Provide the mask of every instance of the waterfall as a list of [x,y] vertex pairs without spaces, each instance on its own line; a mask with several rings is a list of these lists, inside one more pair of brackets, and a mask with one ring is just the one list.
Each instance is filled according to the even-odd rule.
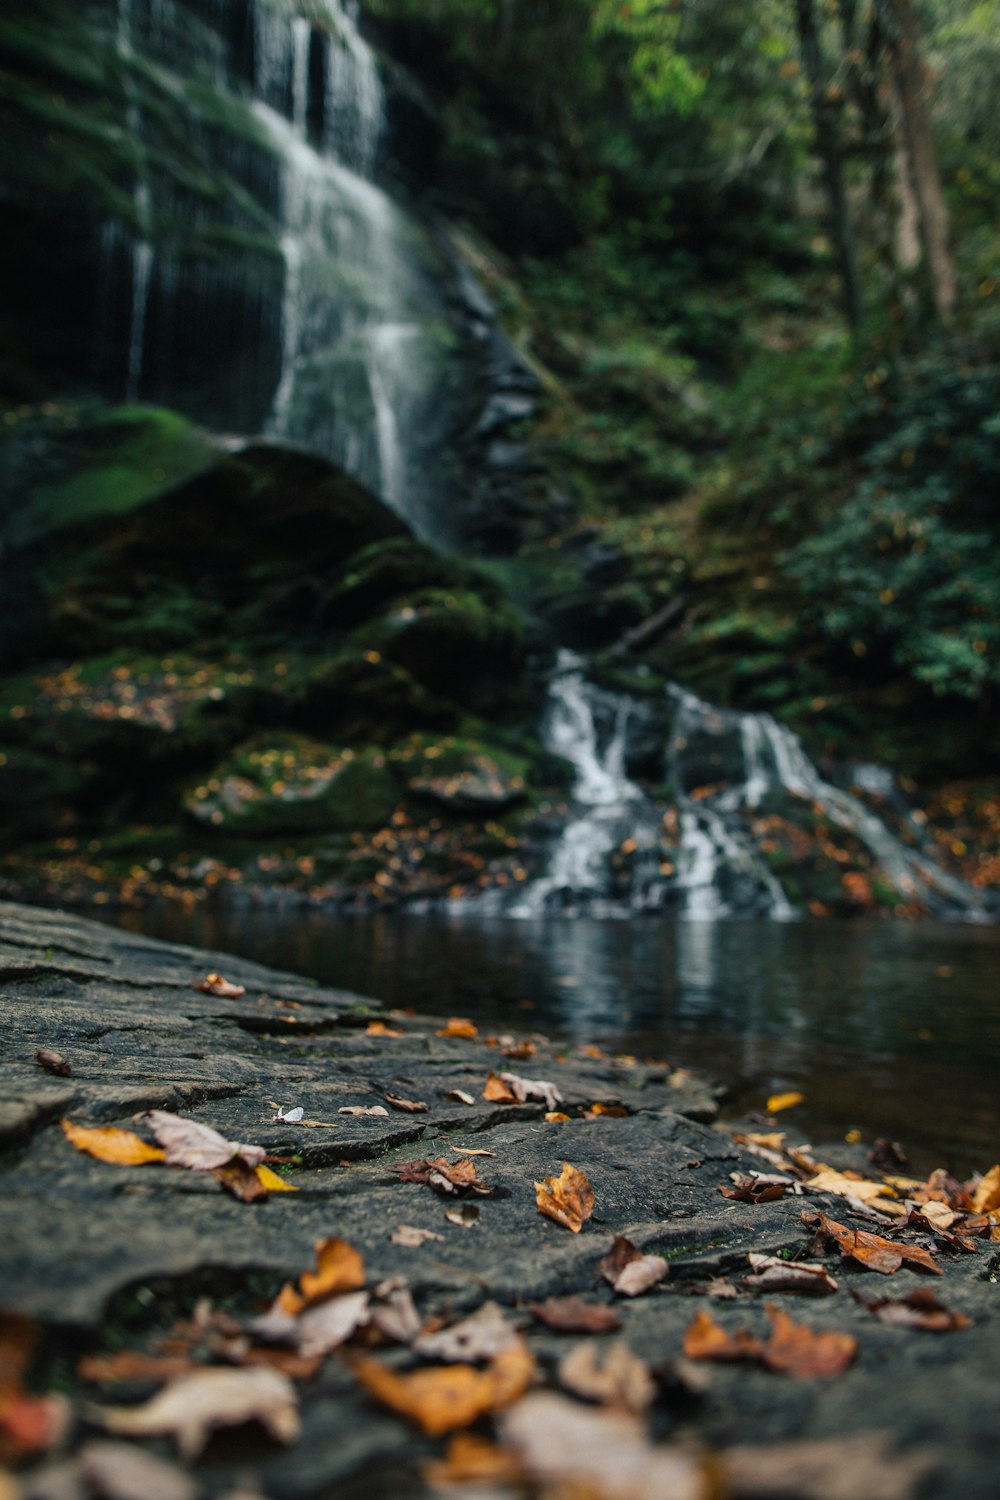
[[155,254],[152,239],[152,195],[142,139],[142,116],[131,80],[131,68],[134,58],[132,27],[132,0],[118,0],[117,27],[117,49],[122,68],[126,101],[126,124],[130,136],[136,144],[137,157],[133,193],[133,207],[137,235],[130,238],[131,262],[131,284],[125,389],[125,400],[132,403],[138,399],[143,369],[146,323]]
[[[799,915],[766,858],[765,806],[788,813],[807,803],[811,815],[857,838],[873,861],[873,873],[894,888],[902,904],[913,904],[940,918],[988,922],[998,916],[994,899],[943,870],[923,846],[921,824],[910,819],[911,848],[857,796],[825,780],[807,756],[798,738],[769,714],[722,710],[673,684],[666,689],[672,718],[665,748],[665,770],[674,797],[662,820],[673,828],[677,842],[670,859],[660,843],[661,813],[625,771],[629,726],[641,705],[627,696],[608,693],[586,680],[579,656],[561,651],[552,677],[542,732],[547,748],[569,761],[576,772],[569,818],[550,853],[547,872],[519,895],[510,916],[536,916],[550,910],[636,911],[673,903],[685,919],[704,922],[728,916],[756,916],[782,921]],[[625,845],[632,861],[630,890],[616,892],[611,857]],[[882,797],[893,780],[884,768],[865,766],[856,780]]]
[[585,679],[580,658],[573,652],[562,650],[552,676],[542,734],[546,748],[570,761],[575,773],[571,815],[550,856],[548,872],[523,892],[508,914],[520,917],[538,916],[548,910],[573,909],[581,905],[599,913],[621,904],[615,893],[611,857],[623,844],[633,839],[630,888],[625,901],[634,909],[657,904],[657,885],[655,881],[657,813],[647,797],[627,775],[625,761],[629,723],[637,708],[627,697],[603,692]]

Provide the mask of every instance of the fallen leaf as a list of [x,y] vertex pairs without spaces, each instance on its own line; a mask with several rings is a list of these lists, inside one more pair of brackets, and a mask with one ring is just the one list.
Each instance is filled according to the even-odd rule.
[[194,987],[204,993],[223,998],[239,998],[246,993],[246,987],[231,983],[218,973],[212,972]]
[[804,1102],[805,1097],[800,1091],[790,1091],[769,1096],[765,1107],[768,1114],[778,1113],[798,1105]]
[[762,1342],[746,1330],[740,1330],[731,1335],[704,1310],[699,1310],[683,1335],[683,1351],[686,1358],[695,1360],[708,1359],[728,1362],[762,1358],[763,1346]]
[[490,1070],[482,1091],[482,1099],[489,1102],[517,1102],[515,1094],[496,1072]]
[[195,1368],[187,1355],[153,1355],[133,1350],[121,1350],[111,1354],[91,1355],[82,1356],[77,1365],[75,1374],[84,1382],[102,1385],[133,1383],[161,1384],[190,1372]]
[[953,1312],[940,1302],[930,1288],[919,1288],[898,1299],[887,1298],[870,1300],[864,1298],[857,1292],[852,1293],[856,1300],[885,1325],[910,1328],[936,1332],[962,1330],[971,1326],[971,1320],[964,1315]]
[[143,1405],[136,1407],[91,1408],[95,1418],[113,1433],[138,1437],[173,1436],[183,1457],[193,1459],[202,1451],[212,1430],[255,1420],[262,1424],[272,1437],[287,1444],[297,1437],[300,1429],[295,1388],[286,1376],[264,1366],[239,1369],[212,1368],[179,1378]]
[[345,1240],[332,1237],[317,1242],[315,1248],[317,1270],[302,1272],[297,1289],[288,1282],[279,1294],[275,1304],[282,1311],[293,1316],[333,1295],[353,1291],[363,1286],[365,1278],[363,1259],[359,1252]]
[[160,1147],[151,1145],[132,1132],[113,1127],[86,1127],[62,1118],[61,1125],[67,1139],[79,1150],[107,1163],[123,1165],[137,1165],[166,1159],[166,1154]]
[[911,1209],[904,1227],[917,1229],[931,1234],[950,1248],[965,1253],[979,1254],[979,1247],[974,1237],[991,1226],[990,1216],[965,1216],[955,1215],[953,1219],[961,1233],[946,1229],[929,1217],[926,1212],[930,1204],[924,1204],[920,1210]]
[[448,1328],[417,1337],[412,1344],[414,1352],[424,1357],[449,1362],[465,1361],[478,1362],[490,1360],[519,1339],[518,1331],[506,1318],[501,1308],[495,1302],[487,1301],[473,1314]]
[[531,1304],[529,1309],[536,1319],[554,1331],[575,1334],[599,1335],[615,1331],[621,1327],[621,1320],[613,1308],[603,1303],[589,1303],[576,1296],[551,1297],[541,1304]]
[[161,1110],[152,1110],[146,1117],[157,1140],[165,1149],[165,1160],[168,1164],[209,1171],[216,1167],[223,1166],[234,1157],[241,1157],[251,1168],[262,1162],[267,1153],[262,1147],[229,1141],[214,1129],[202,1123]]
[[628,1108],[617,1104],[606,1104],[598,1102],[590,1105],[585,1111],[584,1118],[591,1119],[602,1117],[621,1118],[627,1118],[629,1114]]
[[447,1090],[445,1096],[447,1099],[456,1101],[468,1106],[474,1106],[476,1102],[474,1096],[461,1089],[456,1089]]
[[805,1210],[801,1215],[801,1221],[824,1237],[835,1241],[844,1256],[852,1258],[868,1269],[883,1274],[893,1274],[906,1262],[919,1266],[934,1274],[943,1274],[928,1250],[891,1241],[866,1231],[851,1229],[834,1221],[821,1212]]
[[372,1322],[385,1337],[407,1344],[412,1343],[421,1330],[422,1322],[415,1306],[409,1287],[404,1277],[394,1277],[386,1280],[378,1285],[373,1293]]
[[362,1117],[389,1117],[389,1111],[381,1105],[373,1106],[345,1106],[338,1109],[338,1114]]
[[103,1500],[194,1500],[199,1490],[196,1482],[177,1466],[130,1443],[94,1441],[83,1446],[75,1462],[89,1495],[99,1496]]
[[909,1500],[924,1489],[924,1482],[937,1467],[937,1459],[926,1449],[896,1451],[894,1434],[883,1432],[852,1432],[848,1441],[843,1434],[830,1438],[767,1445],[756,1443],[732,1448],[716,1456],[726,1493],[733,1500],[863,1500]]
[[974,1211],[978,1213],[989,1212],[1000,1207],[1000,1163],[992,1167],[983,1177],[975,1189],[973,1195],[972,1204]]
[[611,1251],[599,1263],[598,1268],[601,1274],[612,1286],[616,1292],[631,1297],[639,1295],[664,1279],[668,1273],[668,1262],[661,1256],[643,1254],[625,1236],[615,1235]]
[[370,1298],[366,1291],[354,1291],[332,1297],[318,1305],[309,1307],[297,1317],[297,1352],[306,1358],[326,1354],[339,1347],[360,1327],[369,1321]]
[[451,1017],[444,1028],[437,1030],[435,1034],[440,1037],[473,1038],[478,1035],[478,1029],[469,1019],[457,1017]]
[[[895,1192],[884,1183],[848,1176],[828,1167],[823,1167],[820,1171],[806,1182],[805,1186],[815,1192],[823,1192],[854,1198],[864,1203],[871,1203],[876,1199],[895,1196]],[[885,1206],[880,1202],[879,1207]]]
[[570,1115],[560,1111],[547,1111],[543,1117],[545,1122],[552,1123],[569,1121]]
[[656,1392],[655,1382],[646,1364],[632,1353],[624,1342],[618,1341],[607,1347],[590,1342],[579,1343],[564,1356],[559,1365],[559,1383],[575,1394],[608,1407],[618,1408],[641,1416],[651,1404]]
[[37,1064],[48,1072],[57,1076],[66,1077],[70,1076],[72,1072],[71,1065],[57,1052],[51,1049],[41,1048],[36,1051],[35,1058]]
[[576,1233],[580,1232],[583,1224],[593,1213],[595,1198],[590,1183],[584,1174],[568,1162],[564,1162],[560,1177],[546,1177],[543,1182],[535,1182],[536,1205],[540,1213]]
[[66,1398],[60,1395],[36,1396],[25,1391],[22,1382],[34,1353],[37,1337],[35,1324],[25,1315],[11,1311],[0,1311],[0,1464],[43,1452],[57,1445],[67,1432],[71,1419],[71,1408]]
[[923,1221],[922,1227],[927,1227],[935,1230],[948,1231],[962,1217],[960,1213],[950,1208],[945,1204],[935,1200],[930,1200],[921,1205],[920,1213],[911,1213],[909,1222]]
[[755,1171],[747,1173],[735,1172],[729,1173],[734,1186],[722,1185],[719,1190],[722,1195],[731,1200],[756,1204],[777,1200],[794,1191],[802,1191],[796,1179],[780,1174],[768,1174]]
[[427,1112],[430,1106],[425,1101],[410,1100],[386,1090],[384,1097],[391,1107],[401,1112],[414,1113]]
[[428,1435],[437,1436],[470,1425],[480,1417],[498,1410],[519,1398],[532,1382],[535,1370],[534,1359],[523,1340],[519,1339],[499,1353],[485,1371],[468,1364],[456,1364],[401,1374],[373,1359],[356,1359],[353,1365],[354,1372],[368,1391],[384,1404],[413,1421]]
[[709,1500],[720,1493],[707,1466],[696,1453],[650,1443],[641,1421],[624,1410],[608,1409],[596,1411],[550,1391],[530,1394],[499,1417],[501,1438],[545,1495],[592,1500],[697,1500]]
[[492,1158],[496,1156],[495,1152],[482,1148],[466,1148],[449,1143],[449,1149],[456,1154],[468,1156],[479,1156]]
[[742,1285],[758,1291],[782,1292],[799,1292],[808,1295],[828,1295],[838,1290],[838,1284],[829,1274],[825,1267],[818,1263],[785,1261],[778,1257],[750,1252],[748,1258],[753,1273],[742,1278]]
[[256,1175],[258,1179],[268,1192],[298,1192],[297,1186],[283,1178],[264,1164],[260,1164],[255,1169]]
[[769,1368],[790,1374],[799,1379],[836,1377],[843,1373],[856,1356],[858,1341],[851,1335],[835,1331],[814,1331],[805,1325],[797,1323],[780,1308],[768,1302],[765,1309],[772,1324],[772,1332],[763,1352],[764,1361]]
[[376,1036],[394,1038],[402,1037],[405,1033],[389,1027],[383,1022],[378,1020],[373,1020],[368,1023],[365,1034],[369,1036]]
[[542,1080],[531,1080],[509,1072],[502,1072],[498,1076],[512,1091],[517,1101],[522,1102],[540,1101],[544,1103],[548,1111],[554,1111],[557,1105],[563,1102],[562,1095],[554,1083]]
[[431,1230],[406,1224],[400,1224],[390,1233],[389,1238],[391,1243],[407,1248],[419,1248],[428,1241],[444,1241],[444,1236]]
[[427,1461],[422,1470],[424,1481],[433,1487],[448,1487],[459,1484],[516,1483],[522,1475],[521,1465],[510,1452],[475,1434],[459,1432],[451,1436],[443,1459]]
[[211,1175],[217,1179],[224,1188],[240,1201],[249,1203],[266,1199],[269,1195],[267,1186],[259,1175],[260,1167],[253,1168],[241,1157],[236,1156],[223,1165],[212,1168]]
[[447,1221],[461,1228],[470,1229],[479,1225],[481,1218],[481,1211],[477,1205],[468,1202],[450,1207],[445,1210],[444,1216]]
[[537,1049],[535,1044],[530,1041],[525,1040],[500,1047],[502,1055],[513,1060],[529,1060],[535,1056]]
[[393,1169],[402,1181],[426,1183],[442,1194],[449,1195],[470,1193],[481,1196],[490,1196],[493,1190],[478,1177],[475,1165],[471,1160],[465,1159],[450,1163],[443,1157],[431,1159],[421,1159],[399,1164]]

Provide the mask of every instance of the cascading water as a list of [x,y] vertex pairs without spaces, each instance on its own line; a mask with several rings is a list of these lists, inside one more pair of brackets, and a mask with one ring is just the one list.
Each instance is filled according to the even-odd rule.
[[[868,851],[876,874],[896,890],[900,903],[952,920],[990,921],[998,914],[989,897],[943,870],[919,844],[920,823],[910,820],[915,847],[909,847],[859,798],[823,779],[794,734],[767,715],[720,710],[673,684],[666,690],[672,714],[665,750],[665,772],[673,791],[673,807],[658,809],[626,773],[625,757],[630,720],[640,705],[626,696],[607,693],[586,681],[580,657],[562,651],[551,679],[543,735],[547,748],[569,760],[576,773],[570,816],[549,857],[548,872],[519,895],[507,914],[533,917],[552,910],[620,913],[672,905],[689,921],[708,921],[727,916],[755,916],[784,921],[799,915],[767,860],[767,820],[759,817],[766,804],[790,811],[807,803],[812,815],[851,835]],[[629,889],[616,888],[612,856],[626,848],[631,865]],[[888,772],[877,778],[877,792],[884,794]],[[661,813],[670,841],[661,843]],[[871,783],[874,769],[868,767],[860,779]]]

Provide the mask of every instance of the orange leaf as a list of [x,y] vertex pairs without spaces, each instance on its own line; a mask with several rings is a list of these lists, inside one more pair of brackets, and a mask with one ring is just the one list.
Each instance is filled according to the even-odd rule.
[[164,1160],[166,1154],[162,1148],[150,1144],[132,1132],[113,1127],[87,1127],[76,1124],[64,1118],[61,1122],[66,1137],[77,1149],[107,1163],[123,1165],[135,1165]]
[[978,1213],[989,1212],[1000,1207],[1000,1164],[993,1166],[982,1179],[975,1190],[973,1198],[973,1208]]
[[762,1358],[764,1345],[746,1330],[741,1330],[731,1336],[705,1310],[700,1310],[686,1330],[683,1339],[683,1352],[688,1359],[711,1359],[723,1361],[733,1361]]
[[593,1191],[586,1175],[565,1161],[559,1178],[549,1177],[542,1182],[535,1182],[537,1208],[539,1212],[576,1233],[580,1231],[584,1222],[592,1216],[595,1200]]
[[200,992],[223,998],[239,998],[246,993],[245,987],[229,982],[220,974],[214,972],[207,975],[205,979],[195,986]]
[[911,1262],[934,1274],[943,1274],[929,1250],[892,1241],[866,1231],[851,1229],[831,1219],[821,1212],[803,1211],[800,1218],[804,1224],[816,1228],[819,1233],[836,1242],[843,1255],[856,1260],[868,1269],[883,1274],[891,1274],[900,1269],[904,1262]]
[[378,1036],[394,1038],[402,1037],[405,1033],[388,1027],[384,1022],[377,1020],[373,1020],[367,1025],[365,1034],[369,1036]]
[[467,1018],[452,1017],[448,1021],[446,1027],[436,1031],[436,1035],[444,1037],[467,1038],[475,1038],[478,1033],[478,1028]]
[[299,1280],[299,1289],[294,1288],[289,1282],[280,1292],[276,1304],[282,1311],[294,1316],[303,1310],[335,1294],[356,1290],[364,1285],[365,1277],[363,1260],[359,1252],[347,1242],[338,1238],[329,1238],[316,1243],[317,1272],[304,1272]]
[[474,1434],[460,1432],[452,1436],[443,1459],[429,1462],[423,1468],[424,1479],[433,1487],[470,1483],[516,1483],[522,1476],[521,1466],[513,1454]]
[[506,1406],[524,1393],[534,1376],[534,1360],[523,1339],[519,1339],[497,1355],[485,1371],[468,1364],[456,1364],[401,1374],[372,1359],[357,1359],[352,1366],[359,1380],[378,1400],[416,1423],[427,1435],[436,1436],[470,1425],[480,1417]]
[[764,1361],[771,1369],[783,1371],[799,1378],[832,1378],[840,1375],[854,1359],[858,1348],[857,1340],[852,1335],[831,1331],[815,1332],[805,1325],[797,1323],[775,1304],[767,1303],[765,1307],[772,1324],[771,1336],[763,1352]]
[[516,1095],[496,1072],[490,1071],[483,1089],[481,1098],[491,1102],[516,1102]]
[[196,1367],[187,1355],[152,1355],[133,1350],[122,1350],[111,1354],[83,1356],[78,1363],[76,1372],[79,1379],[88,1383],[115,1385],[133,1382],[160,1384],[192,1371]]

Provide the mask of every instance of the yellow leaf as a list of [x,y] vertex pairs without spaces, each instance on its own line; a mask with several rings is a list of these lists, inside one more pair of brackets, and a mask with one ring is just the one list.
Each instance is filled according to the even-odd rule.
[[263,1186],[270,1192],[281,1192],[298,1191],[297,1187],[284,1179],[263,1164],[259,1164],[256,1168],[256,1175]]
[[373,1359],[363,1358],[355,1361],[353,1367],[358,1379],[381,1402],[415,1422],[429,1436],[438,1436],[470,1425],[480,1417],[509,1404],[524,1393],[534,1376],[534,1360],[524,1340],[519,1338],[496,1356],[485,1371],[468,1364],[455,1364],[401,1374]]
[[774,1114],[793,1107],[803,1102],[805,1097],[802,1093],[794,1091],[772,1095],[767,1100],[766,1109],[769,1114]]
[[583,1223],[592,1216],[595,1200],[593,1190],[586,1176],[568,1162],[564,1162],[560,1178],[550,1177],[541,1182],[535,1182],[537,1208],[540,1213],[576,1233],[580,1232]]
[[66,1137],[77,1149],[107,1163],[123,1165],[135,1165],[164,1160],[166,1154],[162,1148],[150,1144],[132,1132],[113,1127],[87,1127],[75,1124],[64,1118],[61,1122]]
[[973,1206],[976,1212],[988,1212],[1000,1207],[1000,1164],[993,1166],[982,1179],[975,1191],[973,1199]]
[[306,1308],[323,1301],[332,1295],[355,1290],[364,1285],[365,1277],[363,1260],[359,1252],[346,1241],[336,1238],[329,1238],[316,1243],[317,1272],[304,1272],[300,1278],[298,1290],[289,1283],[279,1293],[277,1304],[281,1310],[294,1316]]

